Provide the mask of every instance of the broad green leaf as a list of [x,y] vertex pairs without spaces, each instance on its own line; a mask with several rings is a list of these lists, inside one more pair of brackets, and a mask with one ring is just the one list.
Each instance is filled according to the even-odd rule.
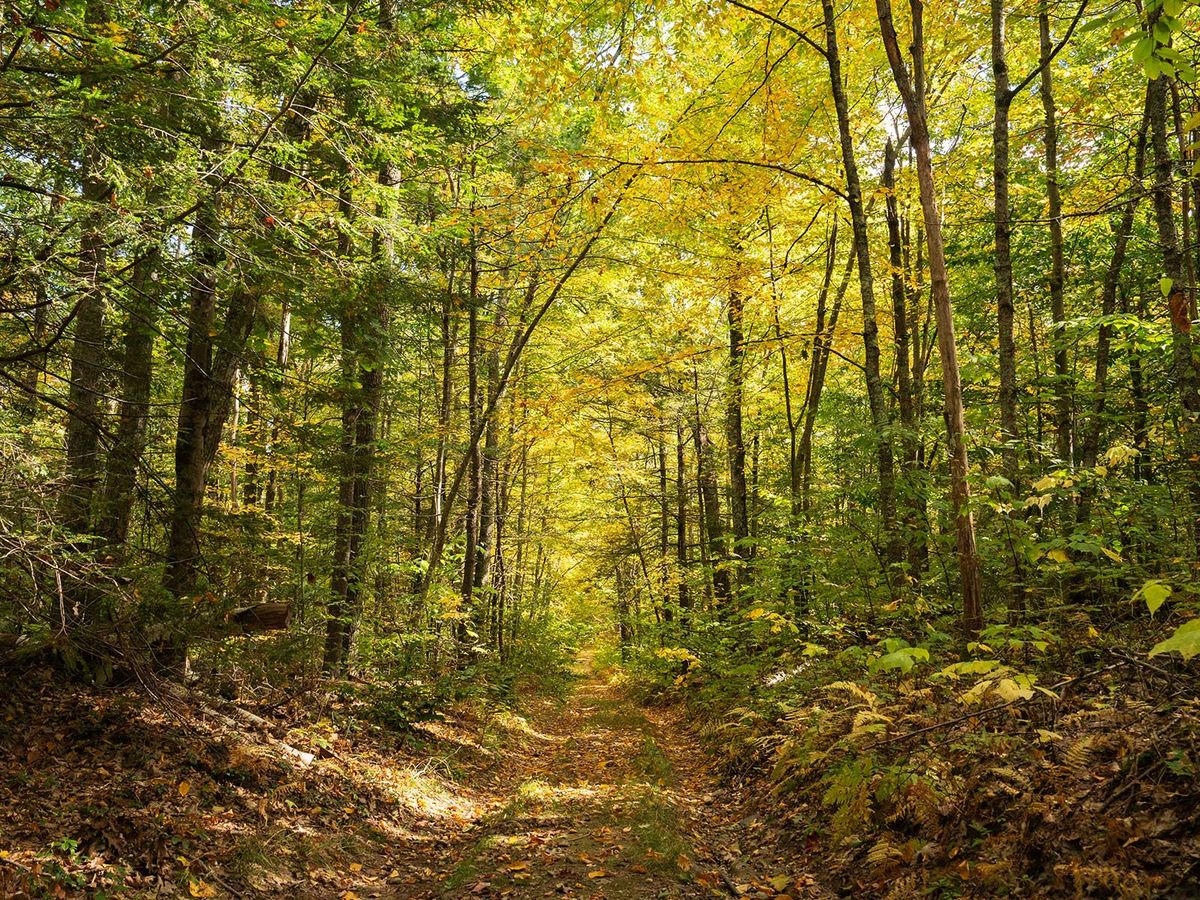
[[907,672],[911,670],[915,664],[911,655],[903,650],[897,650],[882,657],[873,663],[873,668],[880,670],[885,670],[898,669],[902,672]]
[[1184,660],[1189,660],[1200,653],[1200,617],[1189,621],[1178,627],[1171,637],[1155,645],[1149,652],[1150,657],[1170,652],[1179,652]]
[[1149,581],[1138,592],[1146,604],[1151,616],[1169,599],[1172,593],[1172,587],[1160,581]]

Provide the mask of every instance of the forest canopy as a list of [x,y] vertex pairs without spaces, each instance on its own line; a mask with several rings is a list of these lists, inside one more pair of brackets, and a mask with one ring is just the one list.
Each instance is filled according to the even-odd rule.
[[[517,704],[526,679],[562,671],[583,647],[615,666],[637,696],[687,704],[714,726],[706,742],[822,821],[826,838],[873,835],[844,865],[952,870],[954,864],[901,842],[934,825],[956,763],[905,749],[964,730],[981,759],[1010,753],[1111,752],[1129,703],[1146,730],[1114,757],[1124,786],[1129,758],[1178,780],[1171,790],[1129,787],[1118,819],[1195,801],[1195,656],[1200,653],[1200,314],[1200,109],[1195,6],[1187,0],[943,0],[559,2],[4,0],[0,33],[0,660],[14,684],[33,666],[98,689],[170,683],[214,695],[231,680],[267,692],[294,684],[346,700],[364,720],[405,734],[470,699]],[[1038,862],[994,882],[1083,891],[1107,878]],[[1111,710],[1102,736],[1061,724],[1084,707]],[[1149,892],[1196,877],[1183,875],[1128,875]]]

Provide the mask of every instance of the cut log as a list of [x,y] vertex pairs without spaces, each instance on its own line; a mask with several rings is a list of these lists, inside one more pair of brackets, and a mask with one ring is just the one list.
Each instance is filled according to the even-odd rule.
[[228,617],[229,622],[238,626],[245,633],[285,629],[291,620],[291,602],[276,602],[274,603],[262,603],[233,610]]

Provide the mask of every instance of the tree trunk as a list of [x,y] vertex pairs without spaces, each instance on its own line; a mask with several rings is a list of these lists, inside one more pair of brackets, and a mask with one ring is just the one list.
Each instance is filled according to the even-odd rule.
[[911,570],[913,561],[921,555],[916,543],[924,544],[923,516],[913,501],[920,491],[913,478],[919,464],[918,424],[916,419],[910,365],[910,340],[907,305],[908,299],[903,279],[904,269],[899,209],[895,189],[896,148],[889,139],[885,146],[883,182],[887,194],[885,202],[891,276],[891,291],[897,384],[897,396],[901,425],[905,477],[903,487],[905,512],[903,517],[906,536],[906,559]]
[[[1136,141],[1133,180],[1130,186],[1130,196],[1124,206],[1116,231],[1113,253],[1102,284],[1100,315],[1107,320],[1117,311],[1117,298],[1129,240],[1133,229],[1137,208],[1143,194],[1148,120],[1144,112]],[[1093,468],[1097,463],[1106,413],[1108,394],[1107,382],[1112,340],[1112,327],[1106,320],[1099,329],[1096,356],[1091,421],[1085,433],[1081,450],[1081,463],[1084,468]],[[1077,520],[1080,524],[1089,520],[1094,489],[1089,486],[1082,491]]]
[[678,569],[678,601],[682,616],[686,617],[692,606],[692,601],[687,580],[688,566],[687,541],[687,497],[683,419],[679,417],[676,423],[676,558]]
[[1069,466],[1074,462],[1073,407],[1072,387],[1068,361],[1067,337],[1061,326],[1065,322],[1062,206],[1058,180],[1058,137],[1056,108],[1054,99],[1051,57],[1053,50],[1050,34],[1048,10],[1044,1],[1039,12],[1041,98],[1044,112],[1044,154],[1050,240],[1051,262],[1048,283],[1051,301],[1052,320],[1055,324],[1052,341],[1055,377],[1054,385],[1056,450],[1059,459]]
[[[331,595],[327,608],[326,632],[323,659],[323,671],[327,674],[337,674],[344,670],[347,659],[354,615],[360,600],[360,578],[355,564],[359,550],[355,527],[357,476],[357,438],[359,421],[363,414],[363,386],[356,385],[360,339],[359,302],[352,285],[343,284],[340,291],[339,327],[341,350],[341,436],[338,463],[338,504],[336,517],[331,578]],[[338,237],[338,257],[349,261],[353,252],[350,230],[353,213],[352,195],[347,184],[339,190],[338,204],[340,219]],[[343,172],[343,179],[348,181],[348,175]]]
[[896,513],[893,452],[890,433],[890,416],[886,402],[880,370],[880,353],[867,220],[863,202],[849,116],[849,108],[843,85],[833,0],[822,0],[827,62],[837,119],[841,152],[846,181],[846,198],[850,209],[854,249],[856,253],[863,315],[864,371],[875,442],[879,487],[879,509],[887,550],[887,563],[901,562],[903,546],[896,524]]
[[1172,373],[1180,398],[1182,413],[1180,426],[1182,450],[1188,472],[1188,486],[1192,509],[1191,529],[1196,553],[1200,557],[1200,420],[1200,383],[1194,358],[1190,301],[1184,289],[1185,269],[1177,235],[1173,197],[1173,166],[1168,143],[1167,118],[1167,78],[1162,75],[1149,83],[1149,113],[1155,170],[1155,179],[1152,193],[1165,278],[1171,279],[1168,301],[1172,324]]
[[[478,556],[481,494],[482,490],[482,458],[480,444],[476,441],[469,445],[468,488],[464,526],[465,547],[461,587],[462,613],[469,616],[473,613],[475,578]],[[481,409],[479,385],[478,294],[478,271],[477,250],[472,232],[469,257],[468,334],[467,361],[468,395],[468,432],[473,435],[479,429]],[[465,637],[465,629],[460,627],[460,639]]]
[[220,176],[211,164],[216,142],[205,137],[201,149],[201,170],[205,173],[202,189],[210,192],[198,205],[192,230],[188,330],[175,449],[175,485],[168,532],[164,586],[173,597],[182,600],[195,592],[200,560],[200,528],[208,470],[218,448],[232,400],[233,380],[241,353],[251,329],[256,308],[256,295],[239,284],[230,296],[223,328],[216,329],[217,271],[223,259],[218,222]]
[[146,432],[153,373],[153,352],[159,308],[159,296],[151,292],[152,276],[158,270],[161,251],[156,244],[135,264],[130,283],[131,302],[126,321],[120,377],[121,391],[119,420],[114,441],[109,453],[104,495],[104,505],[100,531],[111,546],[118,547],[126,543],[135,496],[136,479],[146,441]]
[[1002,455],[1006,477],[1013,485],[1014,492],[1019,491],[1019,467],[1017,444],[1019,438],[1015,340],[1014,335],[1015,311],[1012,268],[1011,233],[1009,188],[1009,116],[1013,96],[1009,86],[1009,72],[1006,54],[1006,12],[1003,0],[991,0],[991,59],[993,78],[993,170],[994,268],[997,302],[1000,425],[1003,444]]
[[698,481],[703,503],[703,511],[709,561],[712,571],[712,582],[714,601],[719,614],[727,614],[732,596],[732,587],[727,557],[725,534],[721,519],[718,484],[715,466],[715,453],[711,439],[704,424],[697,417],[698,463]]
[[806,517],[811,508],[812,449],[815,426],[832,348],[835,331],[842,303],[848,287],[856,256],[856,248],[852,244],[842,278],[837,287],[827,323],[823,325],[819,315],[814,341],[805,406],[805,416],[799,444],[801,508]]
[[[291,339],[291,309],[290,296],[286,295],[282,298],[279,328],[279,336],[276,355],[276,364],[281,387],[286,380],[290,357]],[[279,452],[281,410],[277,408],[273,416],[270,437],[271,466],[268,473],[264,501],[264,509],[269,515],[273,512],[279,494],[276,458]]]
[[731,548],[732,582],[738,588],[744,587],[745,572],[744,561],[750,557],[746,456],[742,417],[744,373],[744,297],[737,289],[730,292],[728,307],[728,328],[729,350],[726,391],[726,439],[730,485],[729,502],[733,543]]
[[882,36],[895,82],[904,102],[914,147],[929,261],[931,286],[938,330],[938,340],[942,366],[949,451],[951,455],[951,502],[956,520],[956,539],[961,582],[963,629],[969,634],[976,634],[982,627],[982,602],[980,576],[969,490],[965,424],[951,301],[948,283],[940,215],[937,205],[930,140],[926,119],[925,100],[924,49],[921,0],[910,0],[913,28],[912,50],[913,74],[911,78],[903,60],[893,22],[890,0],[875,0]]
[[660,604],[664,621],[669,623],[673,620],[672,600],[670,586],[670,551],[671,547],[670,524],[670,507],[671,503],[667,465],[666,436],[666,421],[660,421],[656,437],[656,457],[659,493],[659,559],[658,563],[660,586]]

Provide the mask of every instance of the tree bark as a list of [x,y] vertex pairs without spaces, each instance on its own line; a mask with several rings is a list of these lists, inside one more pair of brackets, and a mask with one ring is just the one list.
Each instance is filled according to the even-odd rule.
[[683,420],[680,416],[676,422],[676,557],[678,571],[678,601],[682,616],[686,617],[692,606],[692,601],[687,579],[688,569],[687,536],[687,495]]
[[726,436],[730,490],[729,498],[732,538],[731,559],[733,584],[739,589],[743,587],[746,575],[745,560],[750,559],[748,503],[746,468],[746,451],[743,430],[744,339],[744,296],[736,289],[730,292],[728,307],[728,329],[729,349],[726,391]]
[[1012,269],[1011,232],[1009,188],[1009,116],[1013,95],[1009,86],[1009,72],[1006,54],[1006,11],[1003,0],[991,0],[991,59],[993,78],[993,169],[994,267],[997,302],[1000,425],[1003,444],[1002,453],[1006,477],[1013,485],[1014,492],[1019,490],[1019,467],[1017,444],[1019,438],[1015,340],[1014,335],[1015,310]]
[[[356,525],[357,441],[359,422],[363,414],[363,387],[356,384],[360,346],[359,299],[351,285],[342,285],[339,324],[341,351],[341,435],[338,462],[338,497],[331,577],[331,595],[327,608],[326,631],[322,670],[327,674],[337,674],[343,670],[347,661],[354,615],[360,601],[360,575],[355,564],[359,549]],[[344,184],[339,191],[338,202],[340,221],[338,236],[338,257],[348,261],[354,252],[349,229],[354,207],[349,186]]]
[[164,588],[179,601],[196,592],[200,560],[200,528],[208,470],[216,454],[232,400],[233,380],[243,348],[251,330],[257,305],[255,294],[242,285],[233,288],[222,329],[216,328],[217,274],[223,260],[218,219],[220,176],[212,165],[217,143],[204,137],[201,148],[202,189],[208,193],[197,206],[192,230],[188,330],[175,448],[175,487],[169,523]]
[[[1100,315],[1107,321],[1117,310],[1117,297],[1129,241],[1133,229],[1137,208],[1143,194],[1148,120],[1144,111],[1135,143],[1134,169],[1129,198],[1125,204],[1116,230],[1113,253],[1102,284]],[[1106,413],[1108,394],[1107,379],[1111,352],[1112,326],[1106,321],[1099,328],[1097,344],[1091,422],[1085,434],[1081,451],[1081,463],[1084,468],[1094,467],[1097,462]],[[1081,497],[1078,521],[1086,522],[1090,514],[1091,491],[1085,491]]]
[[729,613],[729,603],[732,597],[732,586],[728,564],[725,533],[721,519],[718,484],[715,466],[715,451],[707,429],[697,415],[696,425],[698,448],[698,482],[703,504],[703,513],[714,600],[718,613],[722,615]]
[[[70,378],[67,403],[70,411],[66,425],[66,478],[59,509],[62,527],[77,535],[91,534],[93,528],[94,498],[100,475],[101,400],[103,389],[107,297],[104,285],[107,251],[103,230],[103,210],[112,193],[112,186],[102,177],[102,158],[95,131],[88,128],[80,159],[83,204],[87,209],[82,226],[77,267],[79,294],[70,358]],[[88,0],[84,15],[88,25],[100,26],[108,15],[99,0]],[[97,83],[94,68],[89,65],[83,68],[81,87],[84,96]],[[78,615],[86,619],[86,610],[79,608]],[[84,110],[85,116],[92,105],[88,100]]]
[[1150,81],[1148,106],[1155,173],[1152,195],[1165,277],[1172,280],[1168,298],[1172,324],[1172,373],[1180,399],[1182,413],[1180,425],[1182,452],[1188,474],[1188,487],[1192,508],[1191,530],[1196,554],[1200,557],[1200,420],[1200,379],[1194,357],[1195,351],[1191,325],[1190,298],[1186,297],[1183,257],[1178,241],[1173,198],[1173,166],[1168,141],[1167,118],[1167,78],[1161,76]]
[[890,415],[885,399],[880,369],[880,355],[867,218],[863,201],[840,63],[836,24],[832,0],[822,0],[827,62],[838,125],[839,139],[846,184],[846,196],[850,211],[863,314],[864,372],[874,435],[879,485],[879,508],[889,563],[899,563],[903,556],[903,546],[896,523],[894,462],[890,431]]
[[897,399],[902,430],[902,442],[905,476],[903,490],[905,512],[903,517],[906,535],[906,559],[911,570],[913,561],[920,558],[920,550],[916,544],[925,545],[922,511],[913,503],[920,490],[912,478],[919,466],[918,424],[916,418],[910,364],[910,338],[908,316],[908,298],[904,283],[904,267],[899,209],[895,185],[896,152],[890,138],[885,145],[883,183],[887,194],[885,203],[891,277],[891,291],[897,384]]
[[1058,130],[1051,61],[1053,51],[1047,6],[1043,0],[1039,14],[1041,100],[1044,112],[1044,155],[1050,240],[1050,268],[1048,280],[1052,319],[1055,325],[1051,342],[1053,347],[1056,451],[1059,459],[1070,467],[1074,463],[1073,402],[1066,335],[1062,328],[1066,318],[1064,302],[1064,256],[1062,222],[1062,206],[1058,176]]
[[971,513],[965,424],[951,300],[948,283],[940,215],[937,205],[930,140],[926,119],[923,26],[921,0],[910,0],[913,28],[912,44],[913,73],[911,78],[904,62],[893,22],[890,0],[875,0],[882,36],[893,77],[904,103],[914,147],[929,261],[931,287],[938,329],[938,339],[942,368],[951,475],[951,502],[956,521],[956,540],[962,592],[962,622],[965,633],[976,634],[982,627],[982,596],[973,518]]
[[[468,487],[464,525],[464,559],[461,586],[462,612],[465,616],[473,613],[475,573],[478,562],[479,511],[482,488],[482,454],[478,441],[473,441],[468,449],[469,457],[467,477]],[[467,374],[468,386],[468,431],[473,435],[480,427],[481,401],[479,388],[478,291],[478,274],[477,247],[472,233],[469,255]],[[460,638],[466,633],[460,628]]]
[[145,446],[153,370],[153,354],[160,300],[152,289],[152,276],[159,268],[161,249],[156,243],[135,265],[129,286],[131,296],[125,329],[120,377],[121,391],[119,420],[114,441],[109,453],[104,494],[104,504],[100,531],[110,545],[118,547],[126,543],[134,503],[137,473]]

